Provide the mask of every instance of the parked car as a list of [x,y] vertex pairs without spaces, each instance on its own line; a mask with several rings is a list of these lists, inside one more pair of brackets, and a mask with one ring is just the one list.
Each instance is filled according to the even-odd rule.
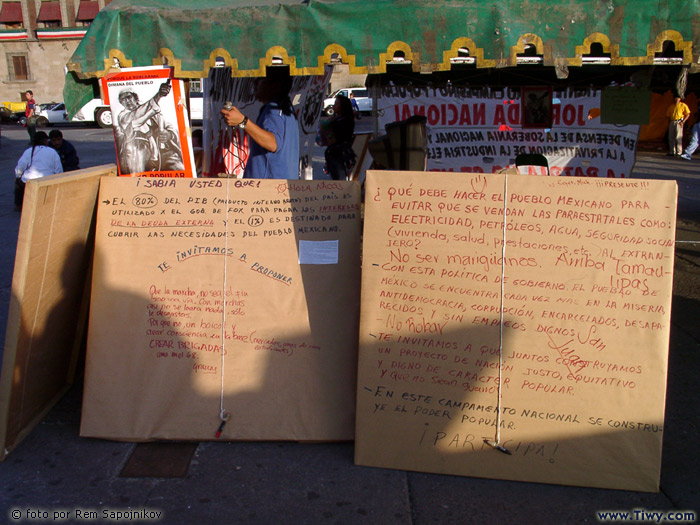
[[[90,101],[81,108],[76,114],[72,120],[74,122],[95,122],[101,127],[106,128],[112,126],[112,114],[109,106],[105,105],[100,98],[95,98]],[[190,108],[192,113],[191,120],[203,120],[203,92],[190,92]]]
[[[101,127],[107,128],[112,126],[112,114],[109,106],[104,104],[100,98],[94,98],[83,106],[70,121],[68,119],[64,103],[51,103],[39,104],[39,109],[37,112],[37,126],[40,127],[64,122],[94,122]],[[203,94],[200,92],[192,92],[190,95],[190,106],[192,114],[192,120],[203,120]],[[26,120],[23,115],[17,119],[23,124]]]
[[[73,122],[95,122],[102,127],[111,127],[111,112],[108,106],[105,106],[100,99],[94,99],[83,106],[71,121],[68,118],[64,103],[48,103],[40,104],[36,112],[37,118],[37,127],[42,127],[49,126],[53,124]],[[18,120],[20,124],[24,125],[27,121],[23,114]]]
[[43,127],[55,124],[59,124],[68,122],[68,117],[65,108],[65,104],[61,102],[61,103],[52,102],[50,103],[45,103],[39,104],[36,113],[37,121],[36,123],[37,127]]
[[74,122],[96,122],[101,127],[106,128],[112,126],[112,114],[109,106],[104,104],[100,98],[94,98],[84,105],[75,115],[72,120]]
[[[65,107],[63,103],[50,102],[40,104],[35,108],[36,124],[37,127],[45,127],[53,124],[65,122],[67,121],[67,115],[65,111]],[[28,119],[23,114],[17,119],[18,124],[25,125]],[[58,109],[53,109],[58,106],[62,106]]]
[[336,95],[341,95],[349,97],[350,93],[353,93],[354,97],[357,102],[359,110],[362,112],[371,112],[373,103],[372,99],[368,97],[368,88],[343,88],[332,93],[329,97],[324,100],[323,109],[323,113],[329,116],[333,115],[335,99]]
[[24,116],[26,105],[26,101],[17,102],[8,101],[4,102],[0,102],[0,121],[10,121],[17,122],[20,118]]

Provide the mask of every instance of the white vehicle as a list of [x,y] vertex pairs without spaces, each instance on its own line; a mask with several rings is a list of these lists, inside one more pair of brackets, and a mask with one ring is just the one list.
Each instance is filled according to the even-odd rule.
[[203,121],[203,92],[199,91],[190,91],[189,98],[190,96],[190,121]]
[[81,108],[72,119],[73,122],[96,122],[101,127],[106,128],[112,126],[112,115],[109,106],[105,105],[100,98],[94,98]]
[[[36,119],[36,127],[45,127],[54,124],[59,124],[68,122],[64,104],[62,103],[50,102],[52,103],[43,103],[38,105],[35,111]],[[27,120],[24,116],[19,122],[23,123]]]
[[[71,122],[95,122],[101,127],[106,128],[112,126],[112,115],[109,106],[104,104],[100,98],[95,98],[90,101],[81,108],[76,114]],[[191,120],[203,120],[203,94],[200,92],[192,92],[190,95]]]
[[[111,127],[112,123],[110,108],[102,103],[101,99],[97,98],[92,100],[82,107],[72,120],[68,120],[68,116],[65,107],[65,103],[54,103],[40,104],[36,111],[37,121],[36,126],[43,127],[61,123],[76,122],[97,122],[98,125],[104,128]],[[22,116],[19,121],[21,125],[26,123],[26,117]]]
[[329,116],[333,116],[335,99],[338,94],[349,98],[350,93],[352,93],[358,105],[360,112],[372,112],[372,99],[368,97],[368,88],[343,88],[332,93],[329,98],[325,98],[323,106],[323,113]]

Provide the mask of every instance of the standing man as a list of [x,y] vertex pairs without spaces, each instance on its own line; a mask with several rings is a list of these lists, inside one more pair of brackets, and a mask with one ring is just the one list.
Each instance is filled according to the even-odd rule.
[[36,131],[36,117],[35,112],[36,102],[33,98],[33,93],[30,89],[25,92],[26,107],[25,109],[26,125],[30,139],[29,145],[34,145],[34,139]]
[[75,147],[68,141],[64,139],[61,131],[56,129],[49,132],[49,141],[51,146],[59,155],[64,172],[80,169],[79,164],[79,159]]
[[239,109],[234,106],[229,109],[225,108],[221,110],[228,125],[244,130],[252,140],[249,157],[244,172],[244,178],[287,179],[299,179],[299,133],[298,126],[289,97],[291,86],[291,78],[286,70],[281,71],[276,67],[268,68],[266,77],[258,82],[255,95],[263,104],[256,122],[249,121],[248,116],[243,115]]
[[690,115],[690,111],[687,105],[682,100],[680,96],[675,96],[673,105],[669,106],[666,115],[669,119],[668,133],[669,149],[668,155],[680,156],[683,152],[683,128],[686,121]]

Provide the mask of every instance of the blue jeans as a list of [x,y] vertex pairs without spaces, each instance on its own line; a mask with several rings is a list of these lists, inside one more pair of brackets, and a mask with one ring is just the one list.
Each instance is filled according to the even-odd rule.
[[683,154],[690,157],[698,147],[700,138],[700,122],[696,122],[692,127],[690,133],[690,141]]

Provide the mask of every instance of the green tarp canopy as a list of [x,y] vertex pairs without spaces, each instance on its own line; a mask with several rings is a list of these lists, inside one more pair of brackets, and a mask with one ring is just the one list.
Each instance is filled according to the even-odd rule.
[[515,67],[517,55],[534,48],[545,64],[563,70],[582,65],[582,57],[592,53],[591,47],[609,57],[611,65],[650,65],[672,43],[675,55],[686,65],[693,64],[693,42],[700,42],[699,0],[456,0],[114,0],[99,13],[67,65],[68,72],[64,94],[67,109],[72,115],[94,94],[89,80],[102,77],[117,63],[123,68],[168,63],[179,78],[205,78],[218,59],[223,59],[235,76],[264,76],[265,66],[281,61],[289,66],[293,75],[321,74],[324,64],[337,57],[350,66],[350,73],[382,74],[396,53],[411,63],[414,72],[447,71],[452,65],[450,60],[466,53],[476,59],[475,68]]

